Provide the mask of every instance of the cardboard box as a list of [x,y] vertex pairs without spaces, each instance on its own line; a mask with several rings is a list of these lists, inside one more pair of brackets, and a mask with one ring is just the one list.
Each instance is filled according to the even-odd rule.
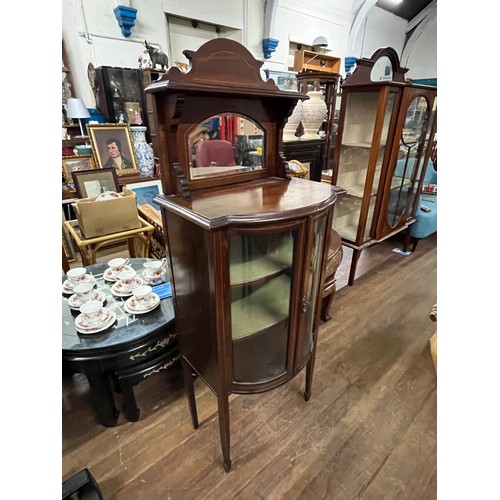
[[88,239],[124,231],[141,227],[137,207],[136,196],[134,192],[125,187],[120,196],[115,198],[97,201],[97,197],[87,198],[80,199],[72,204],[74,208],[83,236]]

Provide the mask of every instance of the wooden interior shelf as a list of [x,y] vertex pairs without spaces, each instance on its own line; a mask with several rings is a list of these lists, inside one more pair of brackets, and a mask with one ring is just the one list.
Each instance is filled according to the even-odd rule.
[[[251,256],[248,260],[237,261],[232,256],[230,268],[230,281],[231,285],[238,285],[260,280],[280,273],[291,266],[293,258],[293,242],[288,240],[270,254],[262,253],[252,249],[248,252]],[[232,255],[237,256],[244,255],[241,246],[241,239],[235,238],[233,242]]]
[[233,340],[245,337],[259,332],[285,319],[289,316],[290,297],[289,294],[291,283],[290,277],[283,275],[273,279],[248,296],[231,303],[232,333]]

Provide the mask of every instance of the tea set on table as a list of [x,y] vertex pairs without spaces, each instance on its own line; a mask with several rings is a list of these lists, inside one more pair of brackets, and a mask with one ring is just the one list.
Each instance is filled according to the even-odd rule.
[[[115,297],[129,298],[123,303],[125,311],[131,314],[145,314],[155,309],[160,303],[160,296],[152,291],[152,286],[165,282],[167,259],[144,262],[141,276],[130,266],[128,258],[115,258],[108,262],[108,267],[102,275],[106,281],[114,282],[111,288],[111,292]],[[94,289],[97,282],[92,274],[88,274],[86,268],[73,268],[66,273],[67,278],[63,284],[63,293],[72,294],[68,299],[68,304],[71,309],[81,311],[75,319],[75,327],[78,333],[89,334],[100,332],[112,326],[116,320],[116,313],[103,306],[107,299],[107,294],[103,291]]]

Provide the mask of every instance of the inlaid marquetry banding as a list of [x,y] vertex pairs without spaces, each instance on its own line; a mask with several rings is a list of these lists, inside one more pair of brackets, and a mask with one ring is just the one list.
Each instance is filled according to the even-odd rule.
[[133,361],[137,358],[144,357],[160,348],[162,348],[168,345],[173,338],[175,338],[175,334],[170,334],[164,339],[159,341],[153,346],[147,347],[149,348],[145,351],[141,352],[131,355],[129,359]]
[[149,376],[159,372],[165,370],[171,366],[177,361],[178,361],[180,357],[179,355],[162,365],[155,369],[143,375],[143,378],[149,377]]

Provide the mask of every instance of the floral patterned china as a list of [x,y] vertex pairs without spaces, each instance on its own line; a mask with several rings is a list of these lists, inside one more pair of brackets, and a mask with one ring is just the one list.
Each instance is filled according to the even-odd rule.
[[[68,304],[71,309],[79,310],[82,305],[80,298],[75,294],[68,298]],[[104,303],[107,299],[107,296],[105,292],[97,290],[94,290],[91,295],[89,300],[95,300],[100,301]]]
[[[62,286],[62,292],[68,294],[73,294],[73,289],[75,285],[75,284],[68,280],[65,280]],[[91,283],[94,285],[96,284],[96,280],[92,274],[86,274],[85,277],[78,283],[87,282]]]
[[[103,274],[105,280],[109,281],[114,282],[118,281],[117,272],[116,274],[110,266]],[[125,265],[124,267],[123,265],[123,270],[131,270],[133,269],[130,265]]]
[[156,293],[152,292],[150,300],[146,303],[139,302],[135,297],[131,297],[124,303],[124,307],[125,311],[131,314],[142,314],[147,313],[151,311],[157,307],[160,303],[160,298]]
[[75,322],[75,328],[79,333],[86,334],[91,334],[100,332],[112,326],[116,320],[116,313],[104,307],[103,306],[100,321],[96,322],[90,322],[86,316],[83,313],[76,317]]
[[115,282],[111,288],[111,292],[116,296],[123,297],[127,297],[133,294],[133,289],[144,284],[143,278],[137,276],[133,278],[133,279],[129,285],[124,284],[121,280]]
[[167,271],[164,267],[161,271],[161,273],[157,274],[150,275],[147,269],[145,269],[142,273],[142,277],[147,284],[152,285],[156,285],[160,284],[164,282],[166,277]]

